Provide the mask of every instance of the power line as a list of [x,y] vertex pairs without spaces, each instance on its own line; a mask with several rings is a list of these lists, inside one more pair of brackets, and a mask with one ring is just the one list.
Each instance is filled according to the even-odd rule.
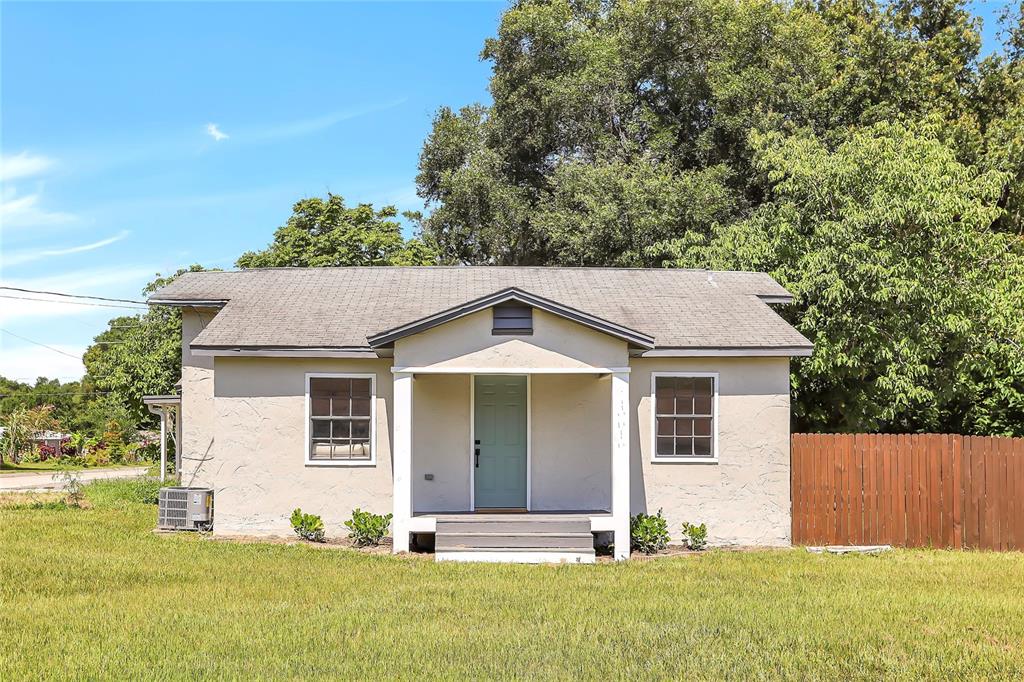
[[42,294],[74,298],[81,298],[95,300],[128,303],[143,305],[149,305],[145,302],[126,299],[112,298],[95,296],[71,294],[69,293],[48,291],[6,286],[0,286],[0,289],[29,293]]
[[19,300],[23,300],[53,303],[65,305],[74,305],[85,306],[139,310],[144,310],[139,306],[98,303],[91,303],[79,301],[68,301],[48,299],[33,297],[8,295],[0,294],[0,298]]
[[82,360],[82,357],[64,351],[31,339],[19,335],[2,328],[0,328],[0,332],[6,333],[14,337],[33,344],[75,359]]

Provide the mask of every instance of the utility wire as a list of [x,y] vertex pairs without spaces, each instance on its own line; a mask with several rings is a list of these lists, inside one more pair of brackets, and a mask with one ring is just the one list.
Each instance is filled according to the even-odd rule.
[[42,343],[14,333],[6,329],[0,328],[0,331],[22,340],[48,349],[55,352],[75,359],[82,360],[82,357],[64,351]]
[[69,301],[48,299],[33,297],[8,295],[0,294],[0,298],[19,300],[25,300],[60,304],[65,305],[74,305],[100,307],[113,308],[119,308],[137,310],[143,310],[143,308],[133,305],[127,305],[96,303],[91,303],[79,301]]
[[48,295],[77,298],[125,303],[131,303],[141,305],[148,305],[146,302],[127,299],[111,298],[95,296],[70,294],[70,293],[48,291],[6,286],[0,286],[0,289],[15,291],[26,293],[44,294]]

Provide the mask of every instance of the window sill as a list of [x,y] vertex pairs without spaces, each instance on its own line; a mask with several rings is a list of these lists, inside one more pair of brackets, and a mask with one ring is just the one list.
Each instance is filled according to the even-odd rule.
[[705,464],[718,464],[720,460],[716,457],[669,457],[657,457],[650,460],[654,464],[678,464],[682,463]]
[[307,460],[303,464],[307,467],[376,467],[376,460],[350,461],[338,461],[316,460]]

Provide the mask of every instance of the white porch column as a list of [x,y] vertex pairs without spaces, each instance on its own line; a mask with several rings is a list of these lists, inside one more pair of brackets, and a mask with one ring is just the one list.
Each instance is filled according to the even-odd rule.
[[612,512],[614,528],[614,559],[619,560],[628,559],[630,552],[630,455],[629,439],[630,425],[629,394],[629,372],[615,372],[612,376]]
[[166,408],[160,408],[160,481],[164,482],[166,475],[167,449]]
[[410,525],[412,514],[412,392],[413,373],[397,372],[393,375],[394,424],[393,467],[393,552],[409,552],[410,536]]

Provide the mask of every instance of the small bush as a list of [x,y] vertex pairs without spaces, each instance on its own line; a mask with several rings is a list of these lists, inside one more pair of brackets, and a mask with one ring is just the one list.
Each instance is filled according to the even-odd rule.
[[303,513],[300,508],[296,508],[291,515],[291,524],[293,529],[298,536],[304,539],[314,542],[325,542],[325,537],[324,525],[321,518],[316,515]]
[[707,531],[706,524],[702,523],[698,525],[691,524],[685,521],[682,526],[682,537],[684,542],[689,549],[696,551],[704,549],[707,543]]
[[640,513],[632,517],[630,521],[631,545],[633,549],[645,554],[652,554],[665,549],[669,540],[669,536],[666,519],[662,516],[662,509],[655,515]]
[[393,516],[392,514],[380,515],[362,511],[357,507],[352,513],[352,518],[343,524],[350,530],[349,536],[355,545],[360,547],[371,546],[377,546],[386,535]]

